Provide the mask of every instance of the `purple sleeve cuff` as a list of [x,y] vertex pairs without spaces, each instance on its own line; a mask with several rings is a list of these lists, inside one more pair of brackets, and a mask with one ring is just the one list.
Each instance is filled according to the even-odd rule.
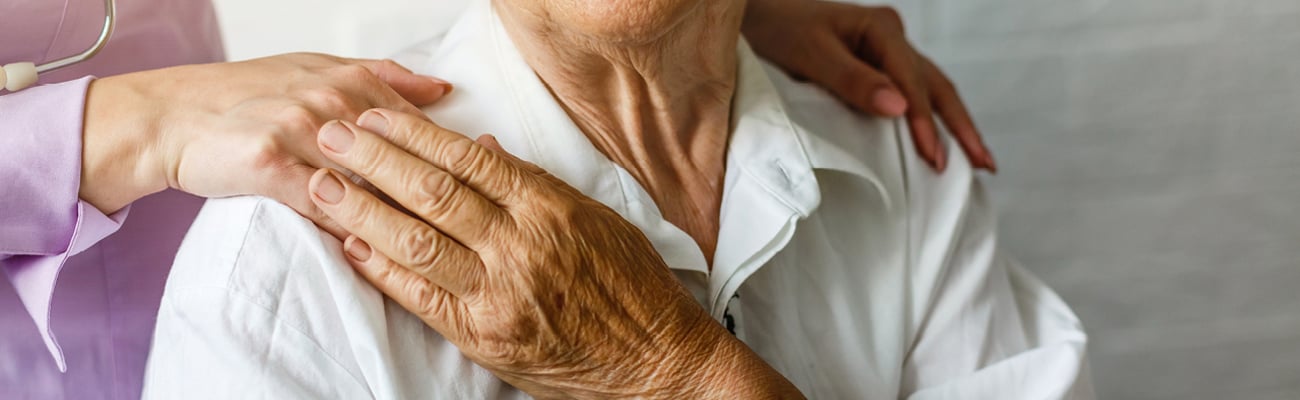
[[109,216],[79,198],[82,146],[82,131],[86,91],[93,78],[87,77],[78,80],[32,88],[0,97],[0,144],[7,152],[0,162],[4,190],[0,190],[0,267],[10,279],[20,300],[33,319],[61,370],[67,370],[61,350],[50,330],[50,306],[56,281],[67,258],[85,250],[117,230],[129,213],[129,207]]
[[55,286],[59,275],[68,257],[81,252],[118,230],[129,214],[129,206],[110,216],[105,215],[92,205],[80,200],[76,206],[77,215],[68,250],[55,255],[15,255],[1,261],[19,299],[34,321],[43,340],[61,372],[66,372],[66,362],[61,349],[51,329],[51,307]]
[[91,77],[58,84],[35,87],[0,97],[0,144],[7,152],[0,160],[0,173],[4,190],[0,190],[0,259],[15,255],[51,255],[63,253],[69,248],[72,234],[77,224],[82,147],[82,133],[85,99]]

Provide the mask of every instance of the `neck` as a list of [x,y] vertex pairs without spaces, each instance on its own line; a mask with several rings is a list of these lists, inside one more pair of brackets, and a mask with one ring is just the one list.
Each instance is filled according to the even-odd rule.
[[601,35],[552,23],[556,18],[548,11],[498,5],[498,11],[513,41],[531,66],[591,142],[610,159],[627,169],[655,199],[666,219],[693,235],[710,261],[715,246],[725,167],[726,144],[730,128],[731,103],[736,83],[736,50],[743,5],[734,2],[709,0],[694,5],[675,21],[657,21],[653,30],[643,26],[613,30],[633,34]]

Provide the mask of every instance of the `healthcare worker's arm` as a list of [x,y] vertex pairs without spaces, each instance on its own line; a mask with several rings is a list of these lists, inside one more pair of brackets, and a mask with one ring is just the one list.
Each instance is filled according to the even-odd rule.
[[104,211],[112,212],[143,196],[170,188],[207,198],[252,194],[267,196],[286,204],[319,224],[326,224],[303,190],[314,167],[328,165],[313,143],[313,132],[329,119],[354,117],[369,108],[383,103],[410,112],[433,102],[451,89],[447,83],[428,77],[419,76],[390,61],[352,60],[317,54],[292,54],[242,62],[184,66],[103,78],[91,84],[87,98],[80,197]]
[[912,275],[913,311],[909,316],[912,339],[905,363],[899,398],[915,399],[1093,399],[1086,352],[1087,338],[1078,319],[1055,293],[1026,271],[998,246],[995,217],[983,188],[962,156],[955,153],[950,170],[942,174],[933,174],[917,158],[907,157],[907,208]]
[[284,202],[325,227],[331,226],[306,197],[307,180],[316,167],[328,165],[315,147],[314,133],[323,121],[353,117],[379,103],[408,110],[434,101],[450,89],[445,82],[415,75],[391,62],[340,59],[323,55],[295,54],[237,63],[187,66],[42,86],[0,96],[0,147],[7,152],[0,160],[0,174],[5,186],[0,192],[0,265],[62,368],[61,352],[49,331],[50,302],[58,275],[67,257],[79,253],[116,231],[128,214],[127,205],[144,196],[171,187],[207,198],[258,193]]
[[50,332],[50,308],[56,279],[67,257],[82,251],[117,230],[128,212],[122,211],[109,217],[91,205],[78,199],[81,163],[83,107],[89,78],[69,82],[32,88],[0,97],[0,145],[7,153],[0,157],[0,174],[4,187],[0,192],[0,269],[8,277],[27,312],[31,316],[60,369],[65,369],[62,353]]
[[[324,222],[305,194],[307,179],[316,167],[328,165],[315,146],[314,133],[322,122],[339,118],[355,118],[362,111],[383,104],[407,110],[435,101],[451,88],[446,82],[413,74],[392,62],[342,59],[323,55],[295,54],[243,62],[176,67],[91,80],[87,78],[0,95],[0,144],[8,154],[0,159],[6,189],[0,195],[0,260],[20,256],[54,256],[79,247],[83,249],[115,229],[114,223],[86,227],[82,216],[91,215],[95,221],[108,221],[103,215],[126,216],[121,211],[134,200],[170,187],[208,198],[255,193],[278,199],[320,223]],[[85,243],[71,246],[78,233],[97,233]]]
[[81,212],[77,194],[80,177],[81,151],[81,133],[84,97],[89,78],[60,84],[37,87],[0,97],[0,144],[7,154],[0,156],[0,168],[5,188],[0,193],[0,259],[28,255],[51,255],[65,252],[76,232]]

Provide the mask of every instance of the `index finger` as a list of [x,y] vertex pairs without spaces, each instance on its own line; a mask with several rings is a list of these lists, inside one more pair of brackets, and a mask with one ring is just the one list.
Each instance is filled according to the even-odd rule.
[[323,211],[347,231],[360,238],[390,259],[459,297],[471,295],[480,283],[484,267],[478,254],[443,234],[435,228],[388,205],[339,174],[327,169],[321,169],[314,174],[308,186],[312,201]]
[[501,205],[512,193],[520,188],[519,184],[532,175],[504,159],[499,155],[460,133],[444,129],[431,122],[416,116],[385,109],[372,109],[362,114],[358,121],[358,125],[382,136],[390,142],[442,170],[491,201]]
[[453,85],[439,78],[417,74],[392,60],[350,59],[344,59],[344,62],[355,64],[364,67],[389,86],[404,99],[416,106],[422,106],[434,103],[453,90]]

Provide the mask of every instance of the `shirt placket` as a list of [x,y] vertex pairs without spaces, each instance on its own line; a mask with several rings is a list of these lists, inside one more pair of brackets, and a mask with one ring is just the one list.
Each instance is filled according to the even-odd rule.
[[[737,301],[736,293],[745,281],[764,266],[792,239],[799,215],[783,198],[777,196],[749,175],[744,175],[725,196],[724,205],[731,198],[746,199],[747,207],[725,207],[719,236],[729,238],[719,243],[712,270],[709,277],[709,311],[713,317],[723,323],[727,321],[728,305]],[[730,318],[733,326],[738,322],[734,315]]]

